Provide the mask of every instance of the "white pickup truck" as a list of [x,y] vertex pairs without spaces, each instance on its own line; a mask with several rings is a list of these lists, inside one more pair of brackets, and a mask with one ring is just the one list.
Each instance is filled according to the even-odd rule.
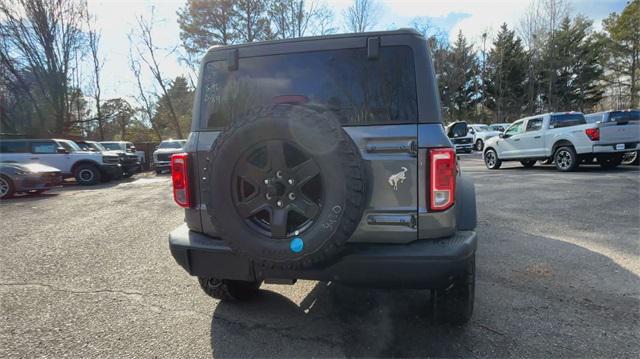
[[[498,169],[503,161],[520,161],[524,167],[533,167],[537,160],[553,160],[557,169],[561,171],[573,171],[582,163],[591,163],[595,158],[603,168],[613,168],[620,164],[625,152],[638,150],[640,141],[640,122],[637,116],[628,116],[604,122],[587,123],[583,114],[579,112],[565,112],[563,113],[550,113],[532,116],[515,121],[500,135],[487,140],[483,154],[486,166],[490,169]],[[629,110],[631,114],[639,110]]]

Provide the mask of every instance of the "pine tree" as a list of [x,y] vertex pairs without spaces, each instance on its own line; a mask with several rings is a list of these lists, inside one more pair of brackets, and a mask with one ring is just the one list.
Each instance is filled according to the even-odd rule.
[[600,84],[603,75],[602,58],[602,43],[592,34],[590,21],[582,17],[577,17],[572,21],[566,16],[555,35],[550,41],[543,55],[541,68],[544,69],[541,75],[543,84],[541,95],[548,111],[566,111],[573,110],[587,112],[602,99],[603,90]]
[[495,120],[499,122],[512,121],[522,115],[526,107],[526,78],[528,66],[527,56],[520,39],[516,36],[514,31],[508,29],[507,25],[503,24],[493,44],[493,48],[489,53],[487,61],[486,90],[487,96],[486,103],[488,108],[493,111]]
[[460,31],[455,42],[449,51],[446,52],[446,61],[440,65],[440,76],[439,81],[445,117],[450,120],[467,120],[474,117],[475,106],[479,100],[477,83],[478,79],[479,69],[475,51]]
[[638,84],[640,77],[640,0],[632,0],[625,8],[621,14],[613,13],[603,21],[603,27],[605,32],[607,43],[606,55],[608,55],[607,62],[607,68],[610,72],[607,77],[607,81],[609,85],[619,87],[622,93],[628,94],[617,101],[618,107],[637,108],[640,102],[640,85]]

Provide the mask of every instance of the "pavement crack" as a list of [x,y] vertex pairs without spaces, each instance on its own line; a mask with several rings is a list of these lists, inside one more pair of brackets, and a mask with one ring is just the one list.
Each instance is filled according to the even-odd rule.
[[60,292],[70,293],[75,294],[118,294],[128,296],[134,296],[139,298],[145,296],[145,294],[141,292],[133,291],[106,289],[84,290],[77,289],[56,287],[56,286],[50,284],[38,283],[0,283],[0,286],[13,287],[34,287],[45,288],[53,291]]
[[331,348],[336,348],[342,346],[343,343],[338,341],[334,341],[324,337],[318,336],[304,336],[293,334],[288,331],[296,329],[300,326],[297,325],[281,327],[274,326],[258,323],[246,323],[222,317],[214,314],[213,316],[214,320],[219,320],[229,325],[234,325],[248,331],[263,330],[276,333],[284,338],[291,340],[295,340],[316,343],[321,343],[330,347]]

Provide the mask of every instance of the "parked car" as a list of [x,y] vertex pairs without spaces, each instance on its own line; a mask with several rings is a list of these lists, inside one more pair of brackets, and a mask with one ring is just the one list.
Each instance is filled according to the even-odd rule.
[[564,171],[573,171],[582,163],[590,163],[596,160],[604,168],[610,169],[615,167],[621,163],[624,153],[638,150],[640,141],[640,125],[638,121],[616,120],[588,124],[583,114],[579,112],[566,112],[562,113],[551,113],[532,116],[516,121],[502,134],[487,141],[484,153],[485,165],[490,169],[498,169],[503,161],[520,161],[524,167],[533,167],[537,160],[545,160],[552,159],[557,169]]
[[469,124],[468,127],[469,134],[473,136],[474,149],[481,152],[487,139],[497,136],[502,132],[500,131],[496,131],[491,129],[488,125],[480,124]]
[[[455,122],[448,125],[446,129],[447,133],[449,134],[450,140],[454,147],[456,153],[464,152],[465,153],[472,153],[474,146],[474,136],[468,130],[466,122],[461,121]],[[455,136],[455,137],[451,135],[451,129],[455,126],[461,126],[456,124],[463,124],[467,129],[467,133],[463,136]]]
[[[183,153],[171,156],[174,201],[185,208],[185,223],[168,236],[172,256],[189,274],[197,276],[204,293],[221,300],[242,300],[255,296],[262,282],[293,284],[298,278],[378,287],[431,288],[441,316],[457,324],[468,322],[473,312],[475,276],[476,224],[474,184],[458,171],[457,158],[442,124],[441,110],[431,58],[425,38],[413,30],[402,30],[274,41],[212,48],[205,54],[199,79],[192,131]],[[238,81],[251,91],[251,102],[228,98]],[[465,122],[450,126],[452,132],[467,132]],[[218,96],[208,96],[214,88]]]
[[510,125],[510,123],[497,123],[493,124],[490,124],[489,127],[491,130],[499,132],[504,132]]
[[59,169],[36,163],[26,164],[10,163],[0,162],[0,199],[5,199],[10,197],[17,193],[31,193],[38,194],[61,185],[63,178]]
[[118,151],[122,151],[128,154],[134,153],[138,158],[138,163],[144,163],[144,152],[140,151],[137,151],[135,146],[132,142],[124,141],[101,141],[100,143],[109,150]]
[[157,174],[170,169],[170,161],[171,155],[183,152],[183,147],[186,143],[186,140],[166,140],[161,142],[157,148],[153,153],[153,161],[155,170]]
[[122,169],[122,177],[127,178],[140,171],[141,164],[137,155],[135,152],[135,147],[129,150],[129,152],[121,150],[112,150],[108,149],[101,143],[94,141],[87,141],[81,140],[79,141],[75,141],[81,149],[87,151],[100,152],[106,155],[115,155],[119,157],[120,162]]
[[64,178],[74,177],[80,185],[93,185],[101,181],[120,177],[122,170],[118,156],[87,151],[83,151],[75,142],[61,139],[14,139],[0,141],[0,162],[33,163],[39,163],[59,169]]
[[[606,122],[610,122],[614,121],[618,123],[631,122],[640,122],[640,109],[631,109],[629,110],[607,111],[585,115],[585,118],[588,123]],[[632,151],[626,153],[623,155],[622,164],[627,165],[638,165],[640,161],[640,151]]]

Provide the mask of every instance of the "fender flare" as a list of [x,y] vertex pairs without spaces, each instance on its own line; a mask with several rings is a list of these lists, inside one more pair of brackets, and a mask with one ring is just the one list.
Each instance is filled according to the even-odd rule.
[[550,156],[553,157],[556,151],[559,147],[567,145],[573,147],[575,150],[575,147],[571,141],[565,138],[559,138],[557,139],[556,139],[552,147],[551,146],[551,151]]
[[71,172],[75,177],[75,171],[78,166],[85,164],[93,165],[99,168],[100,166],[101,165],[92,160],[85,159],[81,159],[74,163],[71,168]]
[[456,223],[456,230],[463,231],[474,230],[477,225],[476,196],[475,195],[475,186],[470,177],[461,175],[457,180],[456,187],[456,203],[455,207]]

